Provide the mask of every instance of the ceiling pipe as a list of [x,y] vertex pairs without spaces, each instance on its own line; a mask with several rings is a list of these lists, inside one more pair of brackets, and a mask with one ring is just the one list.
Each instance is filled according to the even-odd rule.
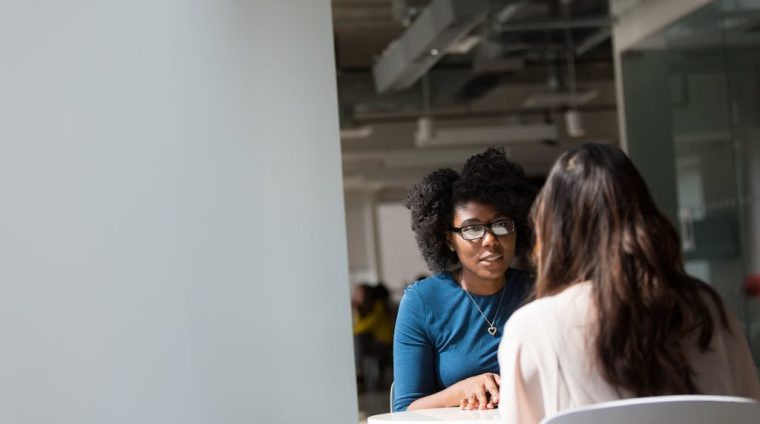
[[504,33],[511,32],[546,31],[606,27],[611,27],[614,21],[611,17],[604,15],[605,16],[585,17],[578,17],[557,19],[525,22],[519,22],[503,24],[496,27],[496,31]]
[[611,36],[611,27],[603,27],[586,38],[577,45],[575,49],[575,56],[579,57],[587,53],[597,46],[609,39]]
[[[543,107],[530,107],[513,109],[493,110],[472,111],[463,109],[459,110],[432,110],[426,113],[421,110],[417,110],[390,112],[367,112],[355,114],[353,118],[358,123],[368,124],[373,123],[388,123],[417,122],[420,117],[428,116],[440,121],[441,120],[481,119],[500,118],[506,115],[523,116],[534,116],[546,114],[547,108]],[[586,113],[605,112],[615,112],[617,108],[616,104],[600,104],[578,105],[578,110]]]

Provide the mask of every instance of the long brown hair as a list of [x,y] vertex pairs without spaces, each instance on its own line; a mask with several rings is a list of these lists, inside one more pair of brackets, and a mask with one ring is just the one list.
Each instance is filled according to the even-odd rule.
[[536,234],[536,244],[532,254],[537,276],[534,296],[541,297],[554,294],[575,283],[592,281],[596,316],[595,352],[604,377],[611,385],[637,396],[697,393],[693,370],[687,359],[686,350],[695,344],[703,352],[708,349],[714,329],[710,303],[714,303],[723,325],[727,326],[725,310],[716,292],[707,285],[685,273],[680,252],[679,238],[673,226],[657,208],[642,177],[627,156],[619,149],[610,145],[588,144],[563,154],[555,164],[533,207],[532,216]]

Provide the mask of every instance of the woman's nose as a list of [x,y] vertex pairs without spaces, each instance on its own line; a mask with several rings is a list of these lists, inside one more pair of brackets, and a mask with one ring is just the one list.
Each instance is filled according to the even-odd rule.
[[483,237],[481,241],[484,246],[489,246],[498,245],[499,243],[498,237],[496,236],[490,228],[487,228]]

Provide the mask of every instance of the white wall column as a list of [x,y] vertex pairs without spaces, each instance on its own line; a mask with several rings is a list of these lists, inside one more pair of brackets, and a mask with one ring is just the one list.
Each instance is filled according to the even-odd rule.
[[1,0],[0,5],[0,357],[0,422],[17,424],[46,423],[354,423],[358,421],[354,378],[330,4],[329,0],[195,1]]

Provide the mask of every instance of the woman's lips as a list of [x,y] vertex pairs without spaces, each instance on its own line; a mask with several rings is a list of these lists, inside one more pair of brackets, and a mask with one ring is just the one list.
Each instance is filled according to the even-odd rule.
[[491,263],[503,260],[503,256],[501,255],[488,255],[490,256],[482,257],[479,261],[483,262]]

